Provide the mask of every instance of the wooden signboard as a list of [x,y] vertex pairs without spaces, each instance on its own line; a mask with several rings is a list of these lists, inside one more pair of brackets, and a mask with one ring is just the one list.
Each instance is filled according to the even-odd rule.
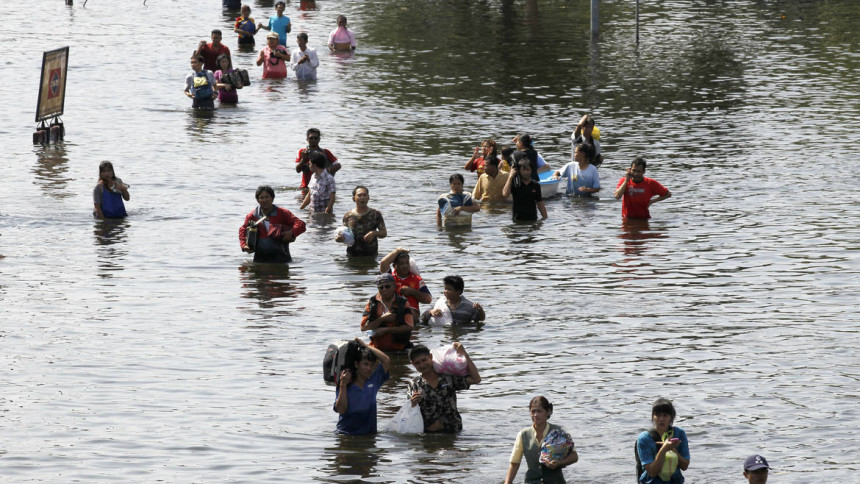
[[43,56],[41,80],[35,121],[40,122],[63,114],[68,62],[69,46],[58,49],[44,52]]

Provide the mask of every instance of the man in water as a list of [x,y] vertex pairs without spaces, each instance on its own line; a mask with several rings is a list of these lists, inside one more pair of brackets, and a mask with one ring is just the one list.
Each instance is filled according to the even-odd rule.
[[465,389],[469,389],[471,385],[481,383],[481,378],[477,369],[462,344],[456,342],[452,344],[459,356],[466,358],[468,372],[467,376],[440,374],[433,367],[432,355],[427,347],[423,345],[416,345],[409,353],[410,360],[415,368],[420,374],[408,383],[408,390],[407,395],[411,402],[412,406],[419,405],[424,423],[424,432],[437,432],[456,433],[462,430],[462,419],[457,409],[456,392]]
[[419,318],[419,303],[427,304],[432,302],[432,296],[423,279],[417,272],[413,271],[411,266],[409,250],[399,247],[385,255],[380,262],[380,273],[390,273],[394,279],[396,285],[395,289],[399,295],[406,297],[413,314],[414,319]]
[[747,479],[749,484],[766,484],[768,477],[769,466],[766,459],[760,455],[753,455],[745,459],[743,476]]
[[267,26],[260,23],[258,25],[258,30],[260,28],[277,33],[279,37],[279,45],[286,47],[287,35],[291,30],[291,25],[290,18],[284,15],[285,5],[285,1],[279,1],[275,4],[276,12],[276,16],[270,16]]
[[367,303],[361,319],[361,331],[371,331],[370,346],[386,351],[407,349],[412,347],[410,340],[414,325],[411,311],[405,298],[396,293],[394,278],[391,274],[385,273],[377,276],[376,281],[378,291]]
[[308,42],[308,35],[304,32],[297,34],[297,44],[300,51],[294,53],[291,58],[291,68],[295,73],[296,80],[308,81],[317,79],[317,69],[319,65],[319,60],[315,50],[307,46]]
[[327,161],[325,156],[319,152],[311,152],[309,156],[311,163],[312,180],[309,186],[309,190],[306,194],[303,202],[300,207],[301,210],[310,205],[313,212],[331,214],[336,196],[336,187],[335,182],[331,174],[326,171],[325,166]]
[[222,34],[220,30],[216,29],[211,31],[211,38],[212,42],[207,44],[205,40],[201,40],[197,49],[193,55],[195,56],[199,55],[204,57],[204,69],[214,72],[220,68],[217,63],[217,58],[223,54],[229,56],[231,55],[228,47],[221,43],[222,38]]
[[288,246],[295,238],[306,230],[305,223],[296,217],[287,209],[273,205],[275,194],[273,187],[264,184],[256,189],[255,196],[259,206],[248,214],[239,230],[239,239],[241,248],[245,252],[254,252],[254,262],[273,263],[283,263],[292,261]]
[[213,73],[209,70],[203,68],[204,56],[197,55],[191,57],[190,63],[191,63],[192,72],[186,76],[185,87],[185,95],[193,99],[192,107],[195,109],[204,109],[209,110],[214,109],[214,100],[217,96],[216,83]]
[[324,149],[319,146],[321,135],[320,129],[314,128],[309,128],[306,133],[307,147],[299,150],[296,159],[296,173],[302,173],[301,187],[303,194],[307,193],[309,183],[311,176],[310,163],[308,155],[313,152],[321,152],[327,158],[326,169],[333,177],[341,168],[341,165],[333,154],[328,149]]
[[[640,157],[636,157],[626,171],[625,176],[620,179],[614,193],[615,199],[622,199],[622,217],[628,219],[650,219],[649,207],[653,204],[671,197],[671,192],[655,180],[644,176],[646,169],[646,161]],[[653,198],[656,194],[657,198]]]
[[497,158],[491,158],[485,166],[485,173],[480,176],[472,192],[472,198],[481,202],[494,201],[510,201],[510,197],[503,196],[504,187],[507,183],[509,177],[509,173],[501,172],[499,167],[501,161]]

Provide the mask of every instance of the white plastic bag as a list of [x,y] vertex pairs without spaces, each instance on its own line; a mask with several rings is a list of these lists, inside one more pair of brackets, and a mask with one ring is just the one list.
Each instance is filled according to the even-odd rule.
[[433,309],[438,309],[442,312],[442,316],[431,316],[428,322],[429,325],[434,326],[449,326],[453,324],[453,317],[447,303],[444,295],[439,297],[439,298],[435,304]]
[[336,233],[336,237],[339,236],[343,236],[341,243],[344,243],[348,247],[352,247],[355,240],[354,235],[351,229],[345,226],[342,226],[337,229]]
[[439,373],[463,376],[468,375],[468,364],[465,357],[457,353],[452,344],[431,350],[431,355],[434,369]]
[[413,407],[408,400],[400,409],[394,417],[386,424],[385,429],[387,431],[404,434],[415,434],[424,432],[424,424],[419,405]]

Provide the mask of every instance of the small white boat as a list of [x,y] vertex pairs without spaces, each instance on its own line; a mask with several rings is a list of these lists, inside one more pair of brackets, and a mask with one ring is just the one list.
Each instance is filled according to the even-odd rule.
[[539,174],[542,199],[548,199],[558,194],[559,187],[562,181],[567,179],[559,178],[553,179],[552,176],[555,170],[549,170]]

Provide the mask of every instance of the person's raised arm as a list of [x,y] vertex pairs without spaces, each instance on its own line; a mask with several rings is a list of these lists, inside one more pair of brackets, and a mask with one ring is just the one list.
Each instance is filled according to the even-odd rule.
[[360,338],[356,337],[355,340],[360,346],[368,348],[376,357],[378,361],[382,364],[383,370],[387,373],[389,372],[390,364],[390,357],[380,350],[374,347],[368,345]]
[[472,171],[473,163],[480,157],[480,149],[479,147],[475,147],[473,151],[473,153],[469,160],[466,162],[463,169],[466,170]]
[[391,264],[396,260],[397,256],[400,252],[408,252],[410,251],[402,247],[398,247],[393,250],[384,256],[380,262],[380,273],[386,273],[390,272]]
[[464,356],[467,362],[468,375],[465,380],[470,384],[478,384],[481,382],[481,378],[477,369],[474,363],[465,348],[462,344],[458,342],[454,342],[452,345],[459,355]]
[[617,199],[621,199],[627,189],[629,182],[632,177],[632,167],[628,167],[625,173],[625,177],[623,181],[616,189],[613,196]]

